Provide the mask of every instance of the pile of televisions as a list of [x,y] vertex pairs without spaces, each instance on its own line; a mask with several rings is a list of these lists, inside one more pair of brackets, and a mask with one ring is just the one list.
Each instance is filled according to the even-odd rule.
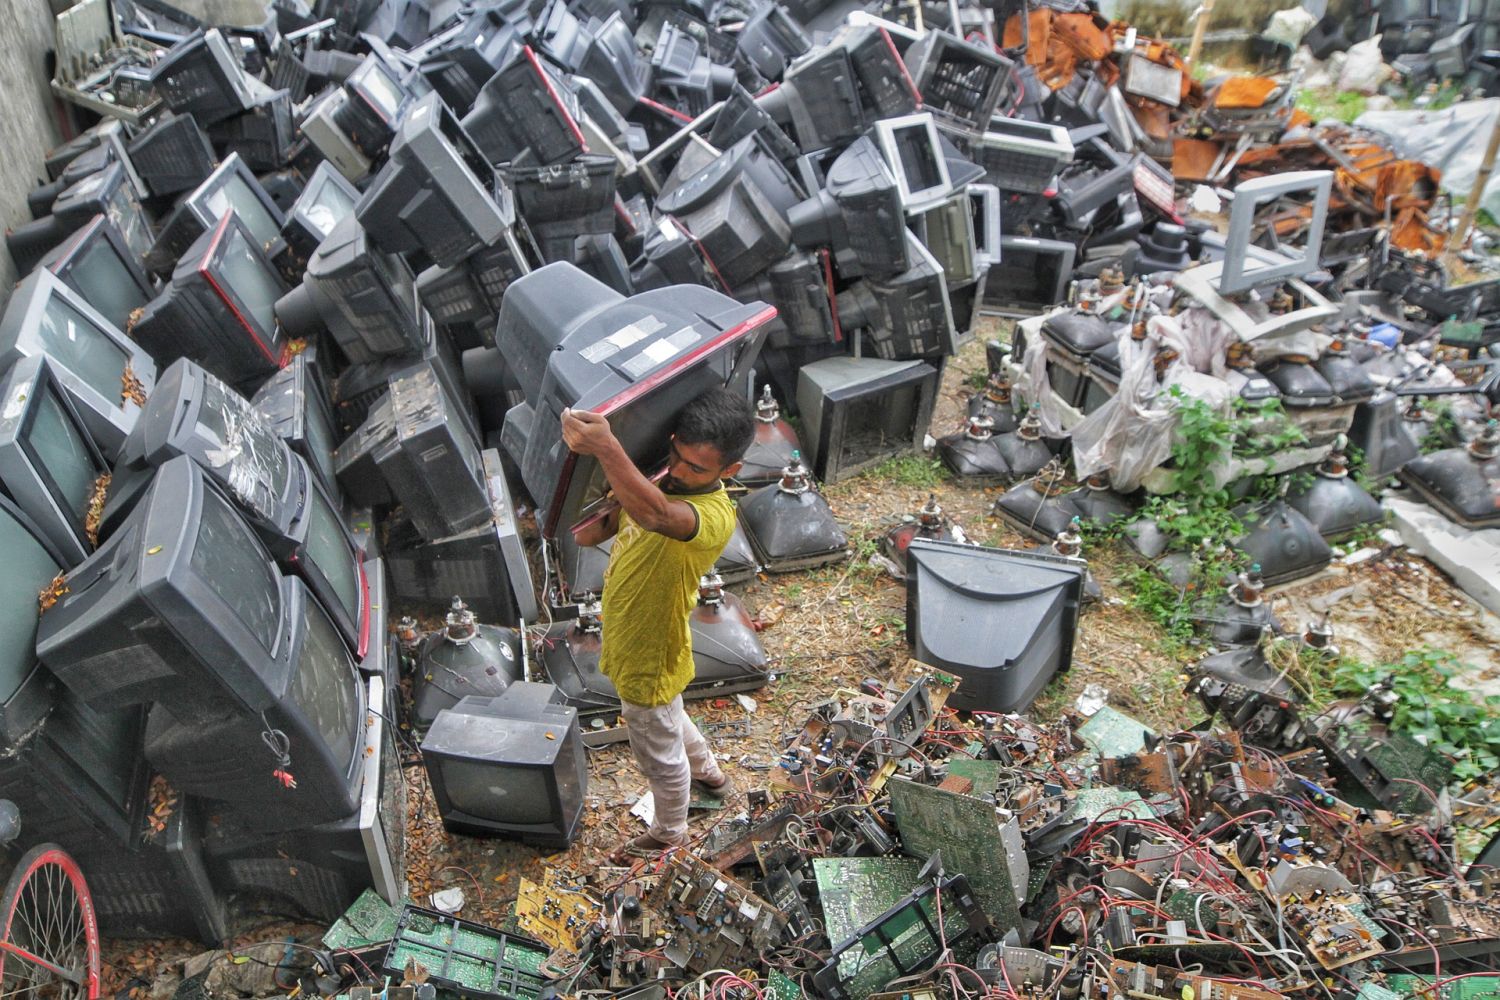
[[[0,530],[8,559],[0,794],[20,803],[29,840],[60,842],[84,863],[107,932],[177,933],[221,941],[236,906],[333,920],[364,887],[400,898],[405,806],[397,699],[401,663],[462,648],[473,630],[461,614],[422,651],[400,614],[447,610],[456,594],[520,656],[511,672],[474,671],[418,736],[449,827],[567,844],[583,807],[582,735],[612,715],[616,693],[596,669],[604,551],[576,549],[569,529],[596,514],[605,488],[598,467],[562,446],[557,415],[568,405],[602,411],[643,469],[661,464],[672,415],[706,387],[736,385],[757,401],[759,435],[746,468],[741,531],[703,588],[693,627],[705,635],[693,695],[748,689],[763,683],[767,663],[742,608],[722,583],[844,557],[848,546],[815,488],[921,443],[944,363],[971,328],[1001,250],[1000,203],[1038,194],[1073,152],[1066,128],[1011,120],[1026,72],[962,24],[918,29],[847,3],[451,2],[412,0],[277,0],[259,26],[210,26],[159,3],[116,10],[115,32],[160,47],[146,79],[155,97],[89,127],[48,155],[27,223],[6,234],[22,278],[0,319]],[[537,747],[496,753],[483,734],[506,718],[538,726]],[[520,639],[544,615],[552,621],[539,663]],[[1036,264],[1043,302],[1054,301],[1068,275]],[[540,551],[523,549],[517,523],[522,507],[535,513]],[[801,413],[801,443],[780,413]]]

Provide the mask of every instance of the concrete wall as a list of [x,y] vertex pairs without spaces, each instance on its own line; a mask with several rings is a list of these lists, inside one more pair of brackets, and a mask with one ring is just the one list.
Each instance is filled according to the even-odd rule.
[[[30,220],[24,196],[45,174],[42,164],[45,153],[61,141],[49,80],[47,57],[53,47],[53,12],[46,0],[0,0],[0,22],[7,29],[0,33],[0,97],[5,103],[0,115],[0,221],[6,229]],[[0,302],[7,300],[18,275],[7,251],[0,247]]]

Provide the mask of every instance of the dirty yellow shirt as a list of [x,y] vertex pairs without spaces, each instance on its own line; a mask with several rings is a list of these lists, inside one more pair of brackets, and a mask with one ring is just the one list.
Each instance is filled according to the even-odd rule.
[[694,675],[688,618],[696,604],[699,578],[711,569],[735,530],[735,507],[722,486],[704,494],[673,494],[670,498],[691,503],[698,515],[698,529],[692,538],[683,542],[641,528],[623,510],[605,575],[600,671],[613,682],[622,700],[648,708],[669,703],[687,687]]

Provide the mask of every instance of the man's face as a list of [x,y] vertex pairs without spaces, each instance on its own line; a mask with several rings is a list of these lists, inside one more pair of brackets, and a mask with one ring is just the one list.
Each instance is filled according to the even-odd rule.
[[703,443],[684,443],[673,435],[670,444],[668,471],[661,488],[667,493],[693,493],[712,489],[720,480],[737,472],[741,463],[726,467],[723,463],[723,456],[714,445]]

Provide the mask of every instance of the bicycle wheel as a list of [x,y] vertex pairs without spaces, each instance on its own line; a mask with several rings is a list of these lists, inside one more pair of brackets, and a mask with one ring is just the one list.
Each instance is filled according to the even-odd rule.
[[89,889],[75,860],[56,845],[44,844],[28,850],[14,870],[0,899],[0,928],[0,1000],[97,1000],[100,983],[100,947],[96,917]]

